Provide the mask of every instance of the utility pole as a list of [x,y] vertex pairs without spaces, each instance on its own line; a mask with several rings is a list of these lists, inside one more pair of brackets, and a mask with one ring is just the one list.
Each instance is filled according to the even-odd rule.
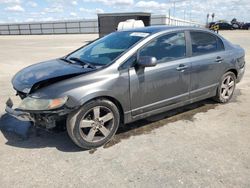
[[172,14],[174,18],[176,15],[176,3],[184,1],[182,0],[171,0],[168,2],[173,3],[172,6],[173,10],[173,14]]
[[190,9],[189,17],[190,23],[191,21],[191,16],[192,12],[190,11],[192,11],[191,0],[189,0],[189,11]]
[[171,17],[170,19],[171,13],[171,9],[169,7],[169,14],[168,25],[172,24],[171,23],[171,19],[170,21]]
[[214,22],[215,13],[213,13],[212,16],[212,22]]
[[175,7],[176,1],[174,0],[173,5],[174,3],[173,16],[175,19]]
[[206,24],[208,27],[208,22],[210,14],[209,13],[207,15]]

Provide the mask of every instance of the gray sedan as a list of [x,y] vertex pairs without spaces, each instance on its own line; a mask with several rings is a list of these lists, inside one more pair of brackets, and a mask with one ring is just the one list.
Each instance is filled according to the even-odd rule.
[[242,48],[229,42],[219,35],[204,29],[188,27],[178,27],[156,26],[116,32],[94,41],[64,57],[30,66],[18,72],[14,77],[12,81],[13,86],[22,101],[18,108],[14,109],[11,99],[7,101],[6,110],[9,114],[23,121],[33,121],[34,125],[47,129],[52,129],[63,124],[56,123],[62,120],[66,121],[66,127],[69,135],[74,143],[80,147],[87,149],[98,147],[109,141],[116,132],[120,124],[125,124],[185,105],[208,98],[212,98],[221,103],[226,103],[231,99],[237,82],[239,82],[243,76],[245,68],[245,53]]

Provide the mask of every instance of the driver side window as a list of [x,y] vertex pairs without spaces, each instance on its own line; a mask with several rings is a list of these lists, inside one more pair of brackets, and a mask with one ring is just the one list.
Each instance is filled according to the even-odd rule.
[[157,59],[157,63],[162,63],[173,60],[182,58],[186,56],[186,47],[185,36],[184,32],[177,32],[179,33],[174,33],[165,35],[155,39],[148,44],[142,49],[140,51],[139,55],[142,56],[151,56],[156,58]]

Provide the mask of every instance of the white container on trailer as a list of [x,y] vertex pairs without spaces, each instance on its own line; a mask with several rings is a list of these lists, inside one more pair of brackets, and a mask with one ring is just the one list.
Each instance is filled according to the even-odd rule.
[[118,25],[117,29],[118,31],[123,30],[137,28],[143,27],[145,26],[142,20],[128,19],[130,20],[123,21],[125,22],[120,22]]

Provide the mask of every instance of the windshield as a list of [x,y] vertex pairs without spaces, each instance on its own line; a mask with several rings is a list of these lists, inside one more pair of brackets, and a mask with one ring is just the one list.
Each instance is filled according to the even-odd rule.
[[149,35],[149,33],[135,32],[129,32],[123,31],[125,32],[115,32],[95,41],[71,54],[66,58],[69,59],[75,59],[77,58],[84,62],[94,65],[99,65],[101,66],[109,64],[114,60],[120,55],[127,50],[136,43],[142,39]]

